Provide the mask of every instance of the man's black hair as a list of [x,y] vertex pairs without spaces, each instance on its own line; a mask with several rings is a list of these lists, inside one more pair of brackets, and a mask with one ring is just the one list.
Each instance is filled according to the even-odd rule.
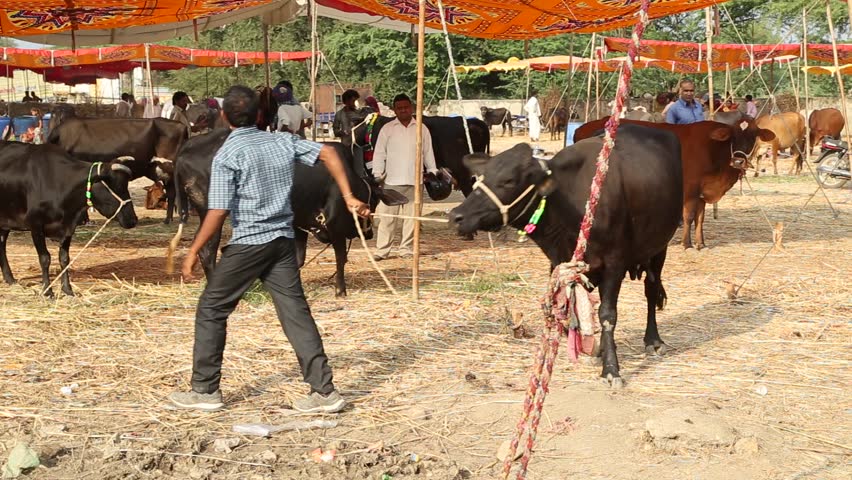
[[360,96],[360,95],[356,90],[352,89],[347,89],[349,90],[344,91],[342,95],[342,99],[343,103],[347,103],[350,100],[356,100],[361,97]]
[[752,101],[753,99],[752,95],[749,94],[745,96],[745,100],[748,101]]
[[173,94],[172,100],[172,104],[174,105],[182,99],[184,98],[188,98],[188,94],[186,92],[182,91],[178,91]]
[[395,107],[396,103],[400,101],[406,101],[410,103],[413,103],[410,98],[406,94],[402,93],[395,96],[392,103]]
[[244,127],[255,126],[258,113],[259,101],[255,91],[243,85],[239,85],[230,87],[225,95],[222,108],[229,123],[235,127]]

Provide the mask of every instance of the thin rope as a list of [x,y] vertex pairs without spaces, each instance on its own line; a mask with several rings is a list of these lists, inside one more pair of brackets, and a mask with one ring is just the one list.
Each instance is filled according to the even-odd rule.
[[432,105],[433,100],[436,98],[438,93],[445,82],[445,80],[448,80],[449,70],[449,68],[448,68],[441,80],[437,85],[437,86],[425,108],[427,108]]
[[[324,63],[329,70],[337,84],[341,89],[341,90],[345,90],[345,88],[336,75],[330,64],[327,60],[325,56],[326,55],[321,55],[322,63],[320,64]],[[319,74],[319,71],[316,73]]]
[[450,66],[449,71],[451,73],[454,83],[460,108],[462,109],[461,115],[464,129],[470,154],[474,153],[469,128],[467,121],[467,117],[464,113],[462,102],[462,96],[458,79],[455,69],[455,65],[453,53],[445,18],[445,13],[441,0],[437,0],[437,4],[440,14],[440,18],[445,39]]
[[379,266],[374,257],[367,244],[357,213],[353,209],[352,213],[355,225],[361,242],[365,252],[375,270],[379,273],[381,277],[390,290],[394,295],[398,295],[397,291],[393,286],[385,274]]
[[128,199],[126,200],[122,200],[115,213],[109,218],[105,222],[94,235],[83,247],[59,273],[42,292],[44,296],[55,284],[68,270],[80,256],[101,233],[104,229],[120,212],[123,206],[132,200]]
[[331,246],[331,244],[326,244],[325,247],[312,257],[310,260],[303,264],[301,268],[303,268],[309,265]]

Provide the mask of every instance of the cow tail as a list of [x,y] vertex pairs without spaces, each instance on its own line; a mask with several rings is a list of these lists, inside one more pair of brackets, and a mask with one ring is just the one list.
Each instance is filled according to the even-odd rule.
[[181,239],[183,227],[189,214],[184,215],[182,198],[183,196],[183,190],[180,186],[178,175],[179,168],[175,161],[173,173],[172,182],[175,193],[175,206],[178,216],[178,228],[176,233],[170,241],[166,257],[166,270],[167,274],[174,274],[174,254]]

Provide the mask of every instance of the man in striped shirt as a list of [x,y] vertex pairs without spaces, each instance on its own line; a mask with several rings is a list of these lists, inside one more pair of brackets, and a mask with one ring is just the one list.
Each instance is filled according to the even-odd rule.
[[196,316],[191,391],[173,393],[169,398],[177,407],[209,411],[215,411],[225,407],[219,387],[227,321],[242,296],[258,278],[271,296],[283,328],[296,354],[305,382],[311,386],[311,394],[294,402],[294,408],[303,412],[338,412],[347,404],[332,384],[332,372],[323,348],[323,343],[306,301],[296,260],[292,208],[290,201],[295,162],[312,167],[319,159],[337,183],[348,207],[363,217],[370,213],[368,206],[354,197],[341,160],[331,147],[305,140],[293,134],[262,132],[255,127],[259,101],[254,91],[242,85],[229,89],[221,114],[233,130],[213,159],[208,200],[209,210],[183,264],[182,273],[186,280],[192,279],[199,250],[222,226],[227,216],[231,216],[232,236],[199,301]]

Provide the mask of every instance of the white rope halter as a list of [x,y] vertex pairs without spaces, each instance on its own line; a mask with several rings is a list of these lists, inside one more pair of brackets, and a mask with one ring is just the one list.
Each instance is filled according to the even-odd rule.
[[[478,176],[473,186],[474,190],[479,189],[483,191],[486,195],[495,205],[499,210],[501,214],[503,222],[502,226],[509,226],[509,210],[517,204],[536,188],[535,184],[528,186],[517,198],[507,205],[503,204],[499,198],[484,182],[484,175]],[[540,165],[548,176],[552,173],[543,160],[538,159]],[[535,197],[534,195],[524,209],[518,216],[519,217],[528,209]]]

